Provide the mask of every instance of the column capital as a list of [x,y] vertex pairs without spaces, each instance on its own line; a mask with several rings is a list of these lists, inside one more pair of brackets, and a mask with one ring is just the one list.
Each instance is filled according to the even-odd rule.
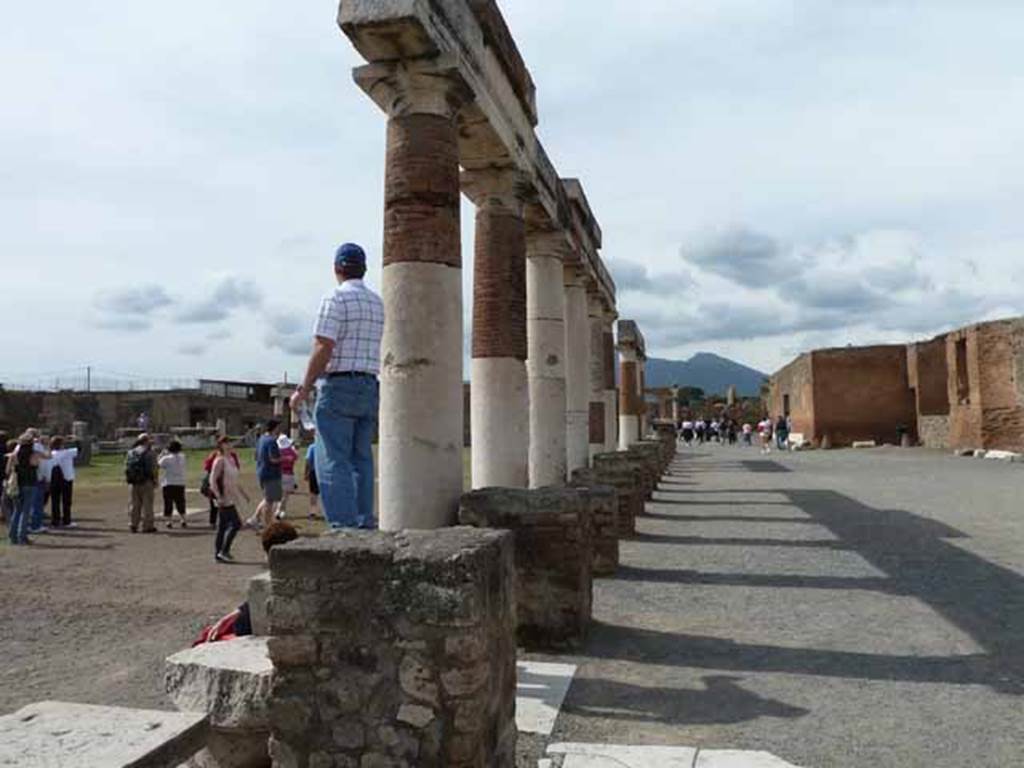
[[572,249],[571,243],[566,232],[557,230],[533,230],[527,227],[527,258],[551,258],[563,263],[570,260]]
[[353,76],[356,83],[376,104],[392,118],[415,114],[430,114],[452,119],[465,104],[474,100],[472,90],[459,72],[457,63],[451,57],[443,55],[428,59],[401,60],[392,62],[377,62],[358,67],[353,70]]
[[579,263],[565,263],[563,270],[563,280],[566,288],[577,288],[586,291],[587,281],[587,276],[586,272]]
[[462,190],[477,207],[506,210],[522,218],[526,202],[532,194],[532,188],[526,174],[511,166],[465,170],[461,172],[460,181]]

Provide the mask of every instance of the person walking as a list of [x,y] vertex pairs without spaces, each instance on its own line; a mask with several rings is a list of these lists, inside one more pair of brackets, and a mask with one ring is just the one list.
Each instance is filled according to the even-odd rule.
[[380,351],[385,318],[383,301],[362,282],[366,272],[366,254],[360,246],[346,242],[336,250],[334,261],[334,273],[338,285],[321,303],[314,331],[313,347],[303,382],[291,397],[291,406],[296,412],[319,380],[320,386],[314,413],[316,429],[316,475],[320,490],[324,515],[330,527],[375,529],[377,524],[374,514],[374,470],[372,442],[378,424]]
[[235,537],[242,525],[238,510],[239,498],[250,502],[249,496],[239,482],[240,471],[237,461],[232,459],[231,442],[229,436],[221,436],[217,442],[218,455],[213,463],[210,482],[211,489],[218,506],[218,525],[215,541],[215,561],[229,563],[233,561],[230,551]]
[[246,522],[247,526],[261,530],[270,524],[275,517],[278,506],[283,498],[283,485],[280,452],[277,442],[280,431],[280,422],[276,419],[270,419],[266,424],[264,434],[258,439],[255,449],[257,476],[262,493],[262,499],[254,513]]
[[298,460],[299,456],[290,438],[282,434],[277,439],[282,477],[282,498],[275,516],[276,520],[283,520],[286,515],[286,509],[288,498],[296,492],[298,488],[295,477],[295,465]]
[[10,540],[13,545],[24,545],[31,544],[28,534],[28,523],[32,512],[38,480],[38,467],[41,460],[40,455],[34,448],[35,438],[31,433],[25,433],[20,437],[13,453],[8,456],[4,477],[4,490],[13,502],[11,516],[8,523]]
[[186,507],[186,458],[183,452],[181,443],[175,439],[168,444],[167,449],[159,456],[158,463],[160,471],[160,479],[163,501],[163,514],[167,529],[173,528],[172,512],[176,508],[181,519],[181,528],[187,528]]
[[52,456],[49,450],[44,444],[39,430],[33,428],[26,431],[32,439],[33,450],[37,455],[37,480],[33,496],[29,526],[29,533],[35,534],[44,533],[48,530],[44,523],[45,509],[49,498],[50,484],[52,469]]
[[766,415],[762,421],[758,425],[758,430],[761,441],[761,454],[770,454],[773,435],[773,423],[770,416]]
[[71,519],[71,513],[75,475],[75,461],[80,450],[76,447],[65,447],[64,438],[57,436],[50,440],[51,464],[50,488],[51,508],[51,526],[55,529],[77,527]]
[[151,439],[148,434],[143,433],[137,438],[133,447],[127,454],[125,462],[125,478],[131,489],[130,514],[130,531],[135,534],[140,528],[144,534],[156,532],[154,521],[154,502],[155,490],[158,480],[158,465],[152,449]]
[[777,448],[781,451],[788,450],[788,440],[790,431],[789,426],[789,422],[785,416],[780,415],[775,425],[775,436]]

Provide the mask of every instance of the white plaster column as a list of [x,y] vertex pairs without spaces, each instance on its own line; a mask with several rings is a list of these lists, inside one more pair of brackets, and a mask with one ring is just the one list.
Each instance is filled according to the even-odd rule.
[[382,347],[381,396],[379,435],[379,471],[380,527],[387,530],[436,528],[454,524],[463,487],[462,258],[460,240],[460,190],[458,136],[455,119],[458,106],[467,100],[469,91],[454,72],[433,70],[428,62],[418,67],[404,64],[373,64],[356,70],[356,82],[388,113],[382,287],[386,318]]
[[590,391],[589,376],[590,336],[585,278],[581,268],[573,265],[564,269],[564,282],[566,317],[565,329],[567,366],[566,377],[567,404],[566,421],[567,470],[570,475],[576,469],[589,466],[589,407]]
[[529,232],[527,239],[527,328],[528,350],[527,365],[529,392],[529,486],[535,488],[566,483],[567,477],[566,424],[566,357],[565,296],[563,286],[563,265],[568,246],[563,232]]
[[511,170],[490,169],[463,172],[463,191],[477,204],[474,274],[473,321],[471,388],[471,455],[473,488],[496,487],[528,487],[529,399],[527,370],[526,267],[526,239],[521,175]]
[[603,299],[596,293],[588,293],[589,358],[588,363],[588,436],[589,442],[588,465],[594,456],[605,451],[607,425],[606,418],[607,403],[605,398],[604,343],[605,312]]
[[619,434],[619,450],[626,450],[639,441],[640,417],[638,410],[641,403],[637,393],[639,380],[638,372],[637,351],[633,348],[624,346],[619,348],[621,369],[620,378]]

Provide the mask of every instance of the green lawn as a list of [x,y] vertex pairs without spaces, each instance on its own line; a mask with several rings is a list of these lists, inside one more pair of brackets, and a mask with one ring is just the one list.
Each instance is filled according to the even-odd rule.
[[[78,468],[76,483],[77,487],[96,487],[116,485],[124,485],[124,454],[103,454],[94,456],[91,466]],[[201,479],[203,462],[209,450],[186,450],[188,487],[197,489]],[[243,472],[255,472],[254,452],[252,448],[239,448],[237,451],[242,462]],[[464,484],[467,490],[470,486],[470,450],[467,446],[464,450]],[[301,477],[303,466],[301,460],[296,474]],[[376,464],[377,449],[375,445],[374,450]],[[304,449],[300,453],[304,458]]]

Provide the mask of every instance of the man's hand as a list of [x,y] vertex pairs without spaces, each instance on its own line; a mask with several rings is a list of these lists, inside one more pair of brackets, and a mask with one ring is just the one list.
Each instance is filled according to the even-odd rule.
[[293,412],[297,412],[303,402],[307,397],[307,392],[304,386],[300,385],[295,390],[289,400],[290,407]]

